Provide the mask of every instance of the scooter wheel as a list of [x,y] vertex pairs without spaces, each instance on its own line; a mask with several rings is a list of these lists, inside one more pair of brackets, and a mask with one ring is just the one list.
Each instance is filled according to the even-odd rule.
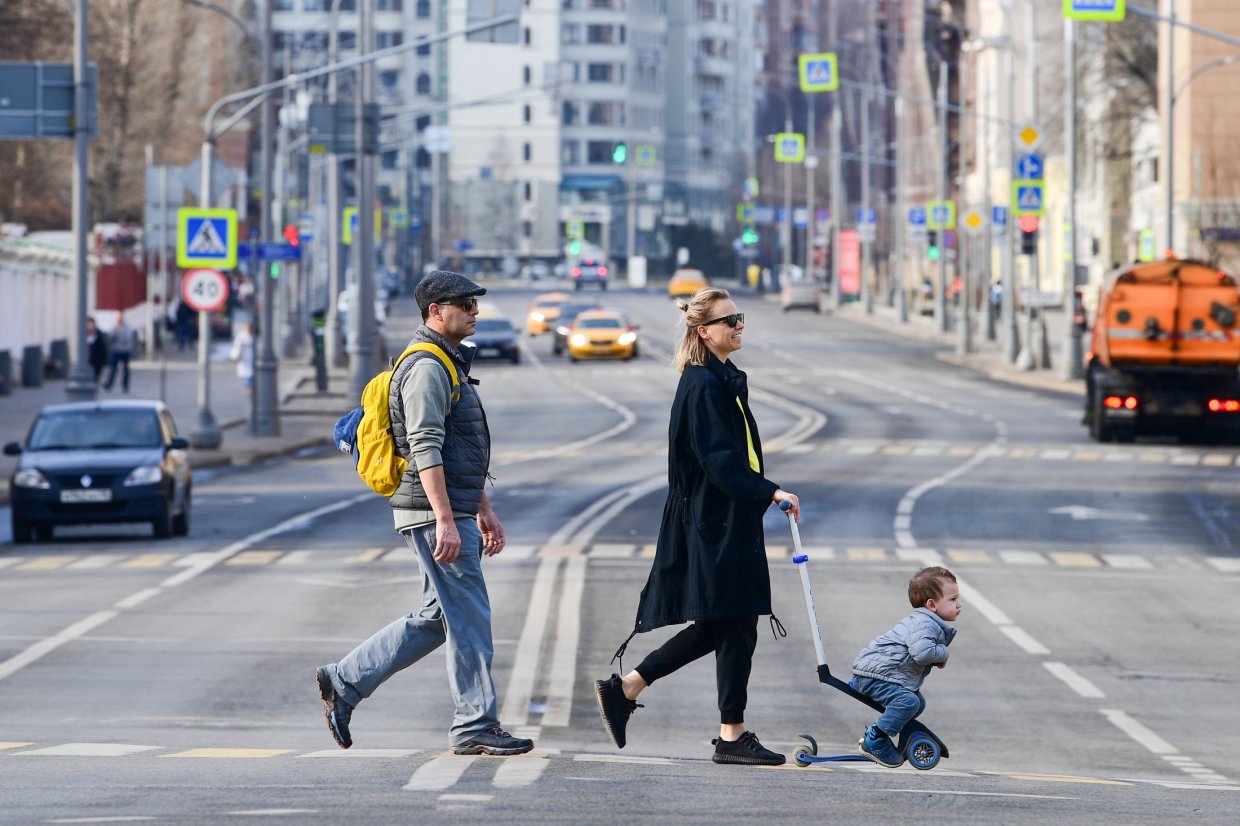
[[818,756],[818,745],[815,739],[811,736],[807,734],[801,734],[798,736],[805,740],[809,743],[809,749],[803,753],[813,756]]
[[938,743],[932,738],[923,733],[916,733],[910,737],[905,750],[906,756],[910,765],[919,770],[930,770],[937,765],[941,757],[941,750]]
[[798,750],[794,756],[794,764],[800,767],[806,767],[812,764],[805,758],[809,756],[802,750]]

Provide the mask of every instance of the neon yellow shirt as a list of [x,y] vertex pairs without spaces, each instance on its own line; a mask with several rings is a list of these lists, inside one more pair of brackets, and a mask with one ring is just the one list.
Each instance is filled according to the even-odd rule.
[[749,427],[748,420],[744,412],[744,408],[739,397],[736,397],[736,402],[742,413],[742,419],[745,425],[749,459],[749,463],[752,470],[761,473],[761,467],[755,450],[751,431]]

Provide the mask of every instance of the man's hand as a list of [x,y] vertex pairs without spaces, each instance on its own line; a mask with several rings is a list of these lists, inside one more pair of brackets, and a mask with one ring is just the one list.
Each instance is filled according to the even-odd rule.
[[493,556],[501,552],[505,546],[506,540],[503,528],[499,519],[492,508],[486,507],[479,511],[476,518],[478,527],[482,536],[482,550],[484,555]]
[[453,519],[449,515],[448,519],[436,519],[436,543],[433,555],[433,559],[438,563],[447,565],[454,563],[459,555],[461,544],[460,536]]

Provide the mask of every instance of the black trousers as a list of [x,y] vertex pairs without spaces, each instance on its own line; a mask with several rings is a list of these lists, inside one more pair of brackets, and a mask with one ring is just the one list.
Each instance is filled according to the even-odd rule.
[[757,639],[757,615],[719,620],[696,621],[682,630],[645,658],[635,669],[648,685],[711,652],[715,652],[720,720],[722,724],[743,724],[747,700],[747,686]]

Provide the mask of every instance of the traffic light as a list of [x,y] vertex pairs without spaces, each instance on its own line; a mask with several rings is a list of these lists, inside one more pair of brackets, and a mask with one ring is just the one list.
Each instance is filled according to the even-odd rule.
[[283,237],[285,238],[286,242],[295,247],[300,246],[300,236],[298,226],[290,224],[285,226],[283,230]]
[[613,152],[613,162],[617,164],[622,164],[626,163],[628,155],[626,143],[621,142],[614,145]]
[[927,253],[929,261],[939,261],[941,254],[941,249],[939,245],[938,231],[928,231],[927,236],[928,244]]
[[754,245],[758,243],[759,237],[754,227],[750,226],[747,226],[743,228],[741,235],[741,242],[745,245]]
[[269,277],[273,280],[278,280],[280,273],[280,263],[277,261],[272,261],[269,266]]
[[1020,217],[1019,224],[1021,232],[1021,254],[1026,255],[1032,255],[1036,253],[1037,249],[1037,236],[1039,221],[1038,216],[1034,215],[1024,215]]
[[569,254],[575,257],[580,255],[581,251],[581,240],[575,238],[570,240],[568,247]]

